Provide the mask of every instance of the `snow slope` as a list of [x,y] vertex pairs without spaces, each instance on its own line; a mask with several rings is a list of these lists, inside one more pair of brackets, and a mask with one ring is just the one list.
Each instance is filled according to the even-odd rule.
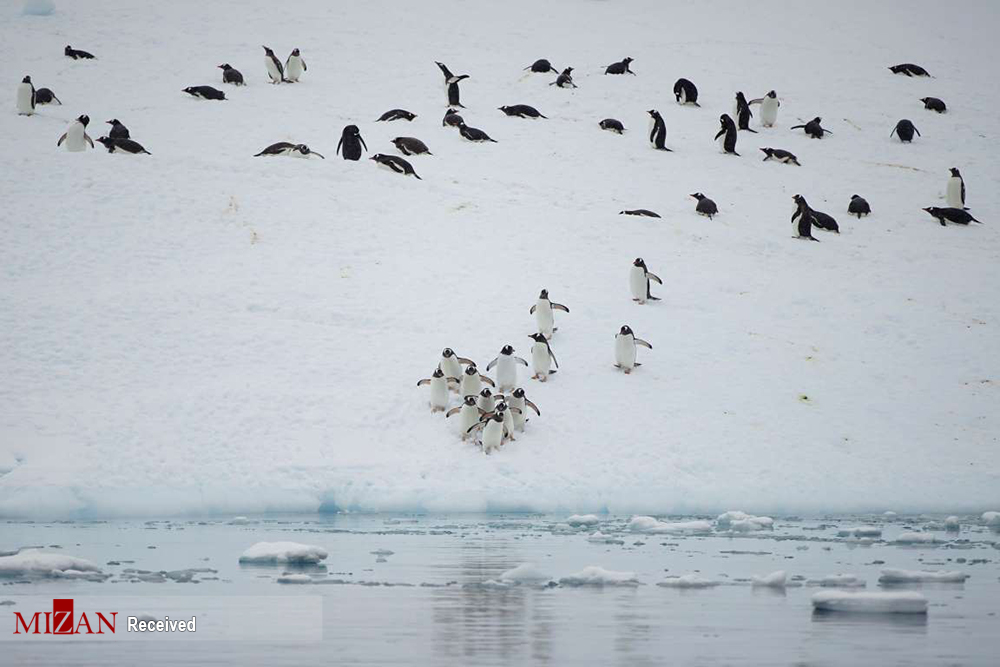
[[[998,333],[1000,294],[997,140],[1000,91],[993,85],[995,3],[855,2],[791,9],[781,2],[551,2],[299,3],[278,15],[264,2],[59,2],[52,16],[22,16],[19,2],[0,8],[0,77],[10,98],[0,119],[5,154],[0,179],[0,515],[65,517],[324,509],[533,510],[655,513],[701,511],[980,510],[1000,505]],[[552,343],[561,369],[545,386],[523,379],[541,414],[516,441],[491,458],[458,441],[457,426],[430,412],[416,381],[429,375],[445,345],[484,364],[507,342],[528,357],[529,309],[542,286],[569,308]],[[720,154],[712,138],[737,89],[755,98],[775,87],[783,101],[776,128],[739,136],[740,158]],[[334,156],[341,128],[357,123],[370,152],[396,153],[388,140],[403,134],[423,139],[435,155],[411,159],[422,182]],[[119,117],[152,156],[65,153],[54,146],[70,118],[89,113],[95,140],[105,119]],[[496,138],[497,144],[469,144],[441,125],[444,95],[435,59],[473,77],[462,83],[465,120]],[[971,209],[985,225],[941,228],[919,208],[942,203],[948,167],[965,174]],[[793,240],[788,221],[795,192],[837,217],[844,233],[811,243]],[[284,56],[297,46],[310,67],[298,85],[267,86],[261,44]],[[630,377],[613,369],[613,334],[625,323],[653,345]],[[64,101],[27,119],[14,113],[15,85],[28,73]],[[628,268],[637,255],[664,280],[660,302],[640,307],[629,302]],[[221,83],[220,62],[240,68],[249,84],[219,103],[190,99],[182,87]],[[577,90],[561,90],[521,70],[541,56],[576,69]],[[281,139],[306,142],[328,160],[250,157]],[[650,107],[663,112],[673,153],[653,152],[643,136]],[[699,85],[702,108],[676,106],[670,88],[681,75]],[[818,114],[834,134],[818,142],[787,128]],[[909,146],[888,138],[898,119],[912,119],[923,135]],[[497,106],[532,103],[550,120],[507,119]],[[760,161],[760,145],[797,153],[802,168]],[[895,77],[885,67],[902,62],[923,64],[935,79]],[[693,211],[696,190],[716,200],[721,214],[711,223]],[[873,216],[854,222],[844,213],[854,192],[870,200]],[[637,77],[604,77],[602,66],[630,55]],[[415,122],[372,123],[394,106],[418,113]],[[98,60],[74,62],[61,56],[65,44],[95,52]],[[609,115],[625,122],[625,136],[601,132],[596,123]],[[943,97],[950,113],[925,112],[918,97]],[[657,210],[663,219],[617,216],[619,209]]]

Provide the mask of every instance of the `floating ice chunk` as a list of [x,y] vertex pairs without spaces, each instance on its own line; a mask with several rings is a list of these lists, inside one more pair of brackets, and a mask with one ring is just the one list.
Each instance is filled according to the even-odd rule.
[[817,579],[811,579],[806,582],[810,585],[815,586],[841,588],[862,588],[866,586],[866,581],[853,574],[838,574],[834,575],[830,575]]
[[812,597],[812,604],[816,610],[824,611],[860,613],[894,613],[927,614],[927,599],[918,592],[857,592],[835,591],[822,591],[815,593]]
[[893,518],[898,516],[897,512],[889,510],[883,513],[883,517],[884,516],[888,518]]
[[901,569],[882,569],[879,583],[923,583],[927,582],[948,583],[963,583],[971,575],[957,571],[906,570]]
[[277,583],[284,584],[313,584],[313,578],[304,574],[294,574],[284,573],[276,579]]
[[523,563],[514,568],[506,571],[500,575],[500,579],[505,581],[522,582],[534,582],[551,580],[551,576],[536,565],[532,563]]
[[594,533],[588,536],[587,541],[595,543],[618,544],[624,544],[624,541],[613,536],[604,534],[599,531],[595,531]]
[[945,528],[948,531],[960,531],[961,523],[959,517],[953,515],[946,518],[944,522]]
[[565,586],[638,586],[639,582],[634,572],[617,571],[607,570],[598,566],[589,566],[576,573],[559,579],[559,584]]
[[752,585],[756,587],[785,588],[787,583],[787,573],[783,570],[779,570],[763,576],[752,576]]
[[0,577],[35,576],[58,576],[79,577],[79,573],[95,573],[99,574],[103,571],[96,564],[84,559],[66,555],[44,552],[34,549],[27,549],[12,555],[0,557]]
[[229,525],[246,525],[252,522],[246,517],[244,516],[237,516],[230,520]]
[[981,519],[984,524],[991,526],[1000,526],[1000,512],[996,511],[987,511],[982,514]]
[[700,534],[711,533],[713,529],[711,522],[698,520],[681,522],[663,522],[649,516],[635,516],[629,521],[628,528],[631,532],[654,534]]
[[683,576],[669,577],[663,581],[657,583],[657,586],[672,588],[684,588],[688,589],[707,588],[720,585],[721,582],[704,578],[694,574],[688,574]]
[[865,525],[852,528],[844,529],[838,531],[838,536],[843,537],[880,537],[882,534],[882,530],[880,527],[872,525]]
[[721,530],[728,530],[736,532],[752,532],[762,530],[769,530],[773,528],[773,519],[769,517],[751,515],[741,511],[728,511],[716,517],[716,527]]
[[314,564],[327,558],[328,554],[326,550],[320,547],[292,542],[259,542],[248,548],[240,557],[239,562],[244,563],[256,563],[260,564],[279,563]]
[[371,551],[370,554],[378,556],[389,556],[394,555],[394,551],[386,549],[376,549],[378,550]]
[[898,544],[932,544],[939,541],[933,534],[920,532],[903,532],[893,541]]
[[570,526],[576,527],[581,526],[590,526],[600,524],[600,518],[593,514],[581,515],[574,514],[566,519],[566,523]]

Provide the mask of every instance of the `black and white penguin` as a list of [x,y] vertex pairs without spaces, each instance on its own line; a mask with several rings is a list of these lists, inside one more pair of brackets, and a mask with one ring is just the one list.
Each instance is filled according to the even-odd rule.
[[112,126],[108,136],[112,139],[130,139],[130,133],[127,127],[116,118],[105,122]]
[[666,132],[665,123],[660,113],[656,110],[647,110],[650,117],[650,129],[649,140],[654,148],[658,150],[663,150],[669,152],[673,151],[665,146]]
[[266,46],[261,46],[265,51],[265,65],[267,74],[270,79],[272,84],[278,84],[286,81],[284,67],[281,62],[270,48]]
[[649,271],[643,259],[637,257],[630,268],[629,279],[630,291],[632,296],[632,300],[640,304],[645,304],[647,300],[651,300],[655,301],[661,299],[652,295],[650,289],[652,280],[662,285],[662,280],[657,276]]
[[751,100],[749,104],[760,104],[761,108],[760,113],[760,123],[762,127],[773,127],[776,122],[778,109],[781,101],[777,98],[776,91],[771,90],[762,98]]
[[211,86],[204,85],[202,86],[194,86],[183,89],[183,92],[197,98],[209,100],[226,100],[225,93]]
[[896,134],[901,142],[912,142],[915,132],[917,136],[921,136],[919,131],[909,119],[900,119],[890,134],[890,139],[894,133]]
[[753,133],[757,132],[749,127],[749,122],[753,115],[744,94],[741,91],[736,93],[735,99],[734,114],[736,118],[738,130],[748,131]]
[[45,87],[35,90],[35,99],[36,105],[44,105],[54,103],[61,105],[63,104],[50,89]]
[[393,109],[386,112],[375,121],[378,122],[383,122],[401,120],[411,121],[418,115],[403,109]]
[[288,82],[298,82],[301,76],[307,69],[307,65],[302,57],[298,48],[294,48],[286,60],[285,67],[285,76]]
[[442,121],[442,126],[459,127],[465,122],[462,117],[454,108],[448,108]]
[[97,141],[106,147],[109,153],[144,154],[151,154],[144,147],[137,142],[127,138],[100,137]]
[[548,85],[554,85],[561,88],[577,88],[577,87],[573,80],[572,75],[573,67],[567,67],[560,73],[555,81]]
[[910,77],[917,76],[930,77],[929,73],[922,67],[911,63],[904,63],[887,68],[895,74],[903,74]]
[[459,427],[463,441],[469,437],[469,431],[478,424],[481,414],[477,402],[477,396],[473,395],[464,396],[462,405],[456,407],[446,412],[446,419],[456,414],[459,414]]
[[546,119],[547,117],[542,114],[536,109],[528,105],[520,104],[515,105],[498,107],[505,115],[514,117],[527,118],[539,118]]
[[539,59],[529,66],[523,69],[526,71],[530,70],[533,73],[544,73],[553,72],[558,73],[557,69],[553,67],[549,60],[545,59]]
[[429,385],[430,389],[430,395],[429,402],[432,412],[446,411],[448,407],[449,397],[449,385],[460,382],[459,378],[447,377],[440,368],[436,368],[431,377],[419,380],[416,386]]
[[630,374],[632,370],[642,364],[636,362],[637,350],[637,346],[643,346],[652,350],[652,346],[644,340],[636,338],[633,332],[629,326],[623,325],[615,338],[615,366],[621,370],[626,374]]
[[425,154],[432,155],[425,143],[418,139],[413,137],[396,137],[391,141],[399,151],[408,156]]
[[535,314],[538,331],[548,339],[552,337],[553,333],[557,330],[554,325],[554,310],[560,310],[569,314],[569,310],[565,305],[552,302],[549,298],[549,294],[547,289],[542,289],[536,302],[529,310],[529,314]]
[[488,136],[485,132],[479,129],[467,126],[464,122],[458,126],[461,136],[467,140],[473,142],[491,142],[496,143],[496,141]]
[[804,132],[812,138],[817,139],[822,139],[823,135],[827,133],[832,134],[829,130],[825,130],[821,125],[822,118],[816,116],[814,119],[804,124],[793,126],[790,129],[804,129]]
[[680,78],[674,83],[673,90],[677,103],[682,105],[689,104],[696,106],[700,106],[697,101],[698,97],[698,90],[694,83],[685,78]]
[[469,77],[469,75],[454,75],[443,63],[435,61],[444,76],[444,84],[449,106],[464,108],[460,101],[460,97],[459,82]]
[[854,215],[859,219],[863,216],[867,216],[872,212],[869,203],[862,197],[856,194],[851,196],[848,208],[848,213]]
[[308,158],[315,155],[323,159],[326,157],[321,154],[312,150],[306,144],[295,144],[288,142],[278,142],[267,147],[255,156],[290,156],[304,158]]
[[481,414],[493,412],[496,405],[496,397],[494,397],[492,390],[488,387],[484,387],[480,392],[477,402],[477,406],[479,409]]
[[618,119],[607,118],[600,121],[599,125],[601,129],[614,132],[621,134],[625,131],[623,124]]
[[728,114],[722,114],[720,117],[720,130],[715,136],[715,140],[717,140],[725,153],[740,156],[736,151],[736,147],[738,131],[734,122]]
[[792,225],[796,223],[796,218],[798,218],[797,231],[797,238],[811,240],[819,242],[811,233],[813,222],[813,212],[804,198],[800,195],[796,194],[792,197],[796,205],[796,209],[791,218]]
[[633,209],[631,210],[623,210],[619,212],[619,215],[627,215],[641,217],[646,217],[659,218],[663,217],[657,213],[647,209]]
[[[554,374],[559,367],[558,363],[554,354],[551,349],[548,338],[545,334],[540,332],[528,336],[534,341],[531,352],[533,373],[532,378],[543,382],[547,381],[549,375]],[[556,369],[551,369],[554,363]]]
[[95,59],[94,55],[86,51],[74,49],[71,46],[67,45],[64,50],[64,55],[74,60],[83,59]]
[[524,359],[514,354],[514,348],[510,345],[504,345],[497,356],[487,365],[487,371],[490,371],[493,367],[497,367],[496,380],[497,390],[502,393],[513,390],[517,385],[517,365],[529,366],[528,362]]
[[922,209],[938,220],[941,226],[946,226],[946,222],[957,224],[967,225],[971,222],[976,222],[982,225],[982,222],[976,219],[967,211],[961,208],[949,207],[946,208],[932,207]]
[[239,86],[245,85],[244,79],[243,75],[229,64],[226,63],[218,66],[218,68],[223,70],[223,83],[227,83]]
[[696,208],[696,212],[712,219],[718,212],[717,204],[702,193],[699,192],[689,195],[697,200]]
[[375,161],[380,165],[396,173],[406,175],[413,175],[417,180],[422,180],[420,176],[416,174],[411,164],[404,159],[397,156],[378,153],[368,159]]
[[438,66],[442,73],[444,78],[444,82],[446,86],[469,77],[466,75],[454,75],[445,64],[435,61],[435,64]]
[[605,74],[618,75],[628,73],[634,75],[636,74],[630,70],[630,64],[635,60],[630,57],[626,57],[621,61],[613,63],[606,67]]
[[325,160],[325,156],[311,149],[306,144],[296,144],[292,151],[291,155],[295,157],[308,158],[315,155]]
[[831,215],[812,209],[812,224],[814,227],[839,234],[840,233],[839,226],[835,219]]
[[18,86],[16,97],[16,103],[18,115],[33,116],[36,105],[36,92],[30,76],[25,76],[22,81]]
[[447,376],[456,377],[461,377],[463,372],[462,366],[467,365],[475,366],[475,363],[470,359],[459,356],[450,348],[443,349],[438,366],[444,371]]
[[788,164],[794,164],[798,166],[801,166],[796,156],[790,152],[782,149],[776,149],[768,147],[759,149],[765,154],[763,161],[773,160]]
[[949,177],[946,184],[946,201],[949,207],[964,209],[966,200],[966,188],[961,174],[958,168],[951,168]]
[[70,152],[78,152],[85,151],[87,147],[94,148],[94,142],[85,131],[90,121],[89,116],[84,114],[71,122],[66,131],[57,142],[57,146],[61,146],[65,143],[66,150]]
[[341,137],[337,147],[337,153],[342,155],[344,160],[349,160],[356,161],[360,160],[362,153],[362,146],[366,152],[367,147],[362,137],[361,137],[359,128],[355,125],[348,125],[343,129]]
[[533,402],[526,397],[525,392],[523,388],[517,388],[511,393],[506,402],[511,409],[517,409],[513,417],[514,425],[516,429],[523,432],[525,430],[526,416],[526,408],[530,408],[535,411],[537,416],[540,416],[540,410]]
[[478,395],[482,389],[482,385],[485,384],[495,387],[494,381],[485,375],[480,374],[475,364],[473,363],[466,367],[462,375],[461,380],[460,395],[464,396],[469,395]]
[[924,109],[935,111],[939,113],[945,113],[947,109],[945,102],[938,98],[932,97],[924,97],[919,100],[924,103]]

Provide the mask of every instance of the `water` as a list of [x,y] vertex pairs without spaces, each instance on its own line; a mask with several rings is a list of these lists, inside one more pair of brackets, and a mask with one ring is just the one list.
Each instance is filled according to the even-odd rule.
[[[105,581],[0,579],[0,598],[17,604],[0,607],[0,619],[9,624],[15,610],[37,610],[36,600],[72,596],[78,609],[115,608],[123,614],[166,609],[199,613],[198,637],[157,640],[125,634],[120,624],[114,638],[73,637],[27,638],[0,633],[3,665],[214,664],[374,664],[497,665],[502,664],[695,665],[997,665],[995,638],[1000,630],[1000,554],[997,535],[971,522],[958,533],[935,532],[944,543],[936,546],[899,546],[890,542],[906,530],[929,527],[930,518],[849,517],[776,521],[774,530],[744,535],[677,536],[636,534],[625,531],[628,517],[602,517],[599,526],[573,530],[562,516],[522,515],[319,515],[265,516],[234,526],[229,519],[0,524],[0,550],[31,546],[90,559],[112,576]],[[881,568],[964,570],[972,576],[966,583],[916,586],[931,603],[928,616],[815,614],[809,599],[819,588],[807,585],[779,591],[750,587],[748,578],[781,569],[808,579],[841,573],[858,574],[874,592]],[[320,583],[301,585],[275,583],[288,566],[240,566],[238,556],[254,542],[284,540],[318,545],[330,551],[324,568],[298,569]],[[529,561],[557,579],[591,565],[636,573],[640,586],[575,587],[495,584],[501,573]],[[235,641],[210,640],[211,633],[235,619],[236,610],[270,619],[267,628]],[[690,591],[655,586],[666,577],[693,573],[723,585]],[[874,522],[883,526],[883,537],[868,545],[838,535],[838,529]],[[126,570],[158,572],[198,568],[186,583]],[[308,626],[311,615],[321,640],[288,634]],[[597,528],[611,541],[600,543],[587,538]]]

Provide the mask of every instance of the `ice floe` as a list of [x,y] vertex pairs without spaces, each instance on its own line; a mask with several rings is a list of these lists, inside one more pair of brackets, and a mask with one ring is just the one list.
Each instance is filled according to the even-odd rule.
[[716,526],[719,530],[737,532],[752,532],[762,530],[769,530],[773,528],[773,520],[771,517],[750,515],[742,511],[735,510],[725,512],[717,517],[716,522]]
[[911,531],[902,533],[894,539],[894,543],[907,545],[912,544],[933,544],[940,541],[932,533],[918,532]]
[[578,572],[559,579],[558,583],[563,586],[638,586],[639,582],[636,573],[631,572],[607,570],[598,566],[588,566]]
[[866,525],[845,529],[838,530],[838,537],[881,537],[882,533],[882,529],[880,527],[872,525]]
[[927,600],[920,593],[908,591],[904,592],[856,592],[834,591],[819,591],[812,596],[812,603],[814,608],[819,611],[862,613],[894,613],[927,614]]
[[101,568],[92,562],[84,559],[62,554],[49,553],[33,549],[26,549],[12,555],[0,557],[0,577],[15,577],[19,576],[38,577],[46,576],[53,577],[78,578],[87,578],[91,575],[103,576]]
[[721,582],[701,577],[694,574],[688,574],[686,575],[669,577],[664,580],[655,584],[660,587],[694,589],[714,587],[720,585]]
[[627,527],[632,532],[654,534],[707,534],[712,532],[713,526],[709,521],[697,520],[678,522],[663,522],[649,516],[634,516],[630,521]]
[[523,563],[515,567],[500,574],[500,579],[504,581],[510,581],[522,583],[526,583],[544,581],[550,580],[552,577],[535,564],[531,563]]
[[981,519],[984,524],[991,526],[1000,527],[1000,512],[996,511],[987,511],[982,514]]
[[566,519],[565,523],[572,527],[591,526],[599,524],[601,520],[596,515],[592,514],[581,515],[575,514]]
[[887,568],[882,570],[878,582],[884,584],[937,582],[938,583],[962,583],[971,575],[958,571],[907,570]]
[[753,576],[751,580],[753,586],[758,587],[781,588],[785,588],[787,584],[787,572],[784,570],[779,570],[763,576]]
[[279,563],[315,564],[327,558],[328,554],[326,550],[320,547],[292,542],[258,542],[247,549],[240,557],[239,562],[244,563],[268,564]]
[[809,579],[806,583],[811,586],[818,586],[834,588],[862,588],[866,586],[865,580],[853,574],[837,574],[835,575],[828,575],[824,577],[816,579]]

